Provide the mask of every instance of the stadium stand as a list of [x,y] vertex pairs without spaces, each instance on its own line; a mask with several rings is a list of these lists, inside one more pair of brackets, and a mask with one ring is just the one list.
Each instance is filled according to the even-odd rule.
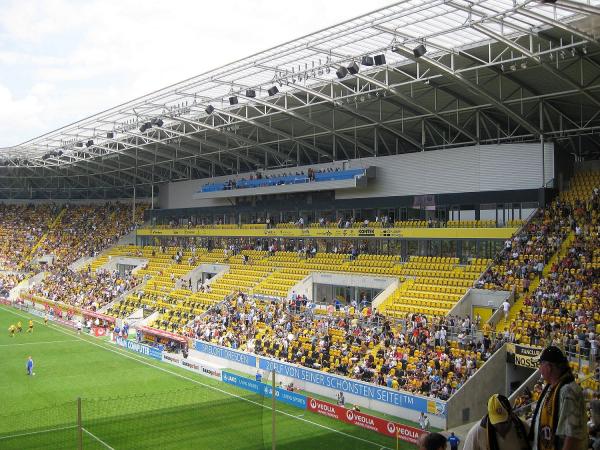
[[132,231],[138,223],[141,223],[145,206],[141,205],[136,210],[136,224],[132,220],[131,206],[120,203],[109,204],[103,205],[77,205],[64,207],[56,217],[46,235],[32,252],[33,256],[52,255],[54,264],[64,268],[79,258],[86,256],[94,256],[104,249],[117,242],[120,237]]
[[[503,323],[499,325],[509,329],[516,334],[515,341],[542,346],[552,343],[566,349],[570,354],[590,355],[591,343],[600,331],[600,311],[598,301],[598,276],[600,272],[598,229],[598,222],[600,215],[600,201],[597,188],[598,173],[579,174],[574,180],[571,189],[561,194],[560,198],[547,211],[546,221],[549,231],[544,248],[547,252],[544,256],[548,264],[540,271],[541,266],[535,271],[540,278],[534,287],[528,286],[522,300],[516,306],[511,313],[508,324]],[[524,269],[515,272],[528,274]],[[559,250],[550,258],[552,250]]]
[[110,303],[124,293],[137,285],[137,278],[131,274],[121,275],[115,271],[111,272],[102,270],[92,273],[85,271],[75,272],[68,270],[56,271],[46,276],[41,283],[35,285],[23,295],[39,302],[40,301],[49,300],[71,306],[95,311]]
[[200,339],[230,347],[245,349],[260,355],[272,356],[290,362],[398,389],[446,399],[462,385],[491,353],[473,343],[459,345],[458,341],[447,341],[445,330],[440,338],[440,330],[454,329],[454,324],[463,322],[464,318],[439,317],[428,323],[424,316],[415,315],[404,330],[377,314],[368,316],[364,322],[360,322],[352,315],[339,317],[302,315],[296,313],[301,309],[293,302],[271,302],[254,299],[240,293],[234,298],[229,299],[194,323],[193,333]]
[[16,273],[0,273],[0,297],[8,297],[10,291],[26,278],[26,274]]
[[28,204],[22,205],[0,204],[0,270],[12,270],[24,268],[30,259],[31,254],[47,232],[57,212],[57,206],[51,204],[39,205]]
[[[564,348],[588,400],[598,396],[598,337],[600,333],[600,169],[597,137],[597,101],[592,82],[600,77],[594,33],[569,25],[598,3],[427,5],[444,17],[433,33],[412,31],[424,45],[411,49],[392,30],[405,29],[390,18],[410,14],[398,3],[363,22],[348,22],[330,35],[304,36],[301,46],[315,61],[295,54],[295,45],[195,78],[15,147],[12,163],[24,174],[22,183],[0,163],[0,194],[12,200],[60,198],[63,203],[0,205],[0,297],[32,274],[37,280],[21,295],[21,303],[58,305],[83,316],[88,311],[115,318],[105,331],[126,339],[120,325],[133,323],[138,341],[161,335],[170,352],[209,343],[425,397],[426,410],[405,412],[408,419],[426,411],[442,424],[467,422],[480,412],[473,404],[488,391],[517,391],[515,408],[530,408],[540,397],[542,382],[533,378],[537,361],[517,362],[517,348],[532,355],[549,343]],[[28,171],[44,177],[43,168],[62,174],[46,184],[30,182]],[[454,37],[443,31],[447,9],[461,19],[453,26]],[[356,25],[356,50],[347,41],[347,23]],[[327,66],[320,66],[323,41],[335,51],[328,51]],[[219,367],[231,368],[217,350],[206,357],[220,359]],[[47,154],[50,145],[66,146],[60,153]],[[139,128],[140,112],[153,116]],[[367,54],[382,51],[382,65]],[[132,197],[133,205],[107,199]],[[502,17],[502,37],[494,18]],[[454,408],[437,411],[438,402]],[[87,198],[107,203],[85,204]]]

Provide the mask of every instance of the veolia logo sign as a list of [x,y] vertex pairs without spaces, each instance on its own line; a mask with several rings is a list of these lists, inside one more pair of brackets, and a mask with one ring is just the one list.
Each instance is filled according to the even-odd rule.
[[335,414],[335,409],[331,406],[324,403],[319,403],[318,405],[317,403],[317,408],[322,411],[329,412],[327,413]]
[[412,439],[418,439],[419,435],[419,433],[415,430],[408,429],[404,428],[399,428],[398,430],[401,435],[408,437]]
[[310,405],[312,409],[313,408],[316,409],[317,407],[317,403],[315,399],[311,399],[310,401]]
[[391,434],[395,433],[396,431],[396,425],[392,422],[388,422],[387,425],[387,431]]
[[369,417],[360,414],[356,415],[352,410],[347,410],[346,413],[347,419],[352,422],[357,422],[374,427],[375,425],[373,419]]

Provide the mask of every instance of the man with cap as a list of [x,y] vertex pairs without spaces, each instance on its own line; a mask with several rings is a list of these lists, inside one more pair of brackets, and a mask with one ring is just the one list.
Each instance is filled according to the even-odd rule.
[[529,450],[530,446],[528,440],[528,432],[526,424],[522,422],[518,416],[512,412],[512,408],[509,401],[505,396],[498,394],[493,394],[488,401],[488,414],[478,423],[473,426],[469,431],[466,437],[463,450]]
[[447,446],[445,436],[439,433],[423,433],[417,441],[417,446],[418,450],[446,450]]
[[572,373],[566,357],[560,349],[554,346],[548,346],[539,356],[539,370],[546,383],[536,407],[531,423],[530,435],[533,450],[586,450],[588,442],[585,406],[583,394]]

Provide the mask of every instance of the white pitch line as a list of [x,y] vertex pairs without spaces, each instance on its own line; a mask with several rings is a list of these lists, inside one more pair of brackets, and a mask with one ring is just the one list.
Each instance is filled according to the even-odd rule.
[[37,431],[12,435],[0,437],[0,440],[10,439],[14,438],[34,435],[63,430],[77,428],[76,424],[71,426],[61,427],[58,428],[48,429]]
[[45,341],[36,342],[24,343],[20,343],[4,344],[0,344],[0,347],[24,346],[27,345],[38,345],[51,344],[69,342],[80,342],[76,339],[69,339],[71,340],[67,340]]
[[83,427],[81,427],[82,431],[83,431],[100,443],[110,450],[115,450],[114,448],[109,445],[101,439],[96,436]]
[[[224,390],[204,383],[176,372],[157,366],[144,359],[139,359],[134,357],[125,350],[119,351],[113,348],[108,347],[86,339],[78,335],[71,335],[69,331],[63,329],[57,325],[50,324],[55,330],[66,335],[72,336],[89,344],[117,354],[153,368],[164,372],[207,388],[261,407],[265,409],[271,409],[271,407],[258,402],[253,401],[236,394]],[[277,413],[287,416],[329,431],[381,448],[381,444],[343,432],[339,430],[311,421],[307,419],[298,417],[293,414],[278,410]],[[28,316],[18,313],[0,305],[0,309],[18,316],[28,318]],[[39,323],[41,322],[34,320]]]

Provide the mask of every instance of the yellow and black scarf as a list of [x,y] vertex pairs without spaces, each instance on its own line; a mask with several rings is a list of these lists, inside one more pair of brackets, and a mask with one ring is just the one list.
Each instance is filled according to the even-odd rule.
[[537,447],[538,450],[558,450],[560,447],[558,437],[556,434],[556,429],[558,424],[560,393],[562,387],[574,381],[573,375],[569,372],[561,377],[555,386],[546,385],[543,390],[535,410],[532,420],[532,426],[530,432],[530,438],[533,442],[534,431],[536,420],[539,414],[539,419]]

